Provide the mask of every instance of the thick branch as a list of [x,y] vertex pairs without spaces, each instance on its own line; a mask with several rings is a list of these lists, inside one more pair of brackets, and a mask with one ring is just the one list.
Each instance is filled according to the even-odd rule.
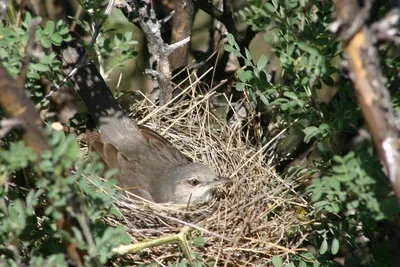
[[[385,80],[381,72],[378,51],[371,41],[375,39],[369,28],[359,23],[365,12],[359,9],[357,0],[336,0],[335,3],[338,25],[340,25],[340,34],[346,45],[345,50],[348,59],[349,65],[350,76],[354,84],[358,101],[361,107],[364,117],[367,122],[371,132],[373,140],[381,158],[385,164],[388,175],[398,199],[400,200],[400,172],[399,135],[398,121],[394,114],[389,93],[385,86]],[[356,26],[351,23],[356,20]],[[361,14],[355,17],[354,14]]]
[[[173,17],[171,42],[175,43],[180,41],[192,35],[192,25],[194,13],[194,5],[193,0],[179,0],[175,9],[175,13]],[[187,66],[188,62],[188,58],[189,44],[187,44],[175,50],[170,56],[171,67],[171,71]]]
[[[120,3],[116,3],[116,6],[121,9],[124,14],[133,24],[138,22],[144,34],[147,41],[148,49],[150,56],[150,69],[145,72],[152,78],[153,84],[153,90],[160,90],[159,100],[161,105],[166,103],[172,98],[171,71],[171,66],[168,57],[172,52],[173,43],[172,45],[165,44],[161,36],[161,25],[157,19],[151,0],[139,0],[128,3],[124,1]],[[185,42],[180,44],[183,45],[187,43]]]
[[35,106],[28,96],[26,91],[16,83],[8,73],[4,66],[0,64],[0,106],[6,115],[7,117],[15,119],[19,121],[23,124],[24,132],[23,130],[22,138],[27,146],[31,147],[39,160],[41,152],[52,149],[51,148],[44,134],[42,124],[43,123]]

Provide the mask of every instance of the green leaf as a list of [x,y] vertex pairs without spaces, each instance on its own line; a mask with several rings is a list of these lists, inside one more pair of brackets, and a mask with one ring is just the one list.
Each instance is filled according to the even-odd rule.
[[126,32],[124,35],[126,41],[130,41],[132,37],[132,32]]
[[286,52],[287,50],[286,54],[289,56],[291,56],[293,53],[295,48],[295,44],[294,43],[290,43],[288,46]]
[[245,65],[248,66],[252,67],[253,65],[252,61],[251,61],[247,59],[245,59]]
[[239,91],[243,91],[245,89],[245,85],[247,84],[240,82],[239,81],[236,85],[236,90]]
[[328,86],[333,86],[334,84],[334,80],[330,77],[332,76],[327,76],[323,78],[322,77],[322,81]]
[[312,188],[312,193],[311,200],[314,201],[318,201],[321,197],[323,193],[321,182],[319,179],[313,179],[310,188]]
[[120,171],[118,170],[120,169],[117,169],[113,168],[115,169],[110,169],[105,172],[104,177],[107,181],[108,182],[110,178],[111,178]]
[[319,253],[322,255],[326,253],[328,249],[328,242],[325,238],[322,242],[321,247],[320,245]]
[[274,13],[276,10],[276,9],[272,4],[268,3],[267,4],[266,2],[265,7],[270,13]]
[[268,106],[269,105],[269,101],[267,97],[262,94],[260,94],[260,99],[264,104]]
[[50,38],[53,44],[57,46],[60,46],[63,40],[63,38],[58,34],[54,34],[50,36]]
[[31,69],[41,72],[45,72],[50,71],[50,70],[49,66],[39,63],[31,63],[30,65]]
[[339,240],[335,238],[334,238],[332,242],[331,251],[332,255],[336,255],[338,252],[340,247]]
[[272,259],[272,263],[274,267],[281,267],[283,263],[282,264],[282,259],[278,256],[273,256]]
[[46,30],[47,34],[51,35],[52,34],[54,33],[55,26],[54,21],[51,21],[51,20],[47,22],[46,26]]
[[45,48],[50,48],[51,46],[51,42],[46,38],[41,38],[40,41],[41,45]]
[[233,52],[234,50],[234,49],[231,45],[227,44],[224,45],[224,50],[228,52]]
[[264,69],[267,63],[268,63],[268,59],[267,56],[263,55],[262,55],[257,62],[257,69],[260,70]]
[[233,45],[237,43],[236,42],[233,35],[229,33],[228,33],[227,38],[228,42],[231,46],[235,46]]
[[192,239],[193,243],[194,243],[195,247],[204,247],[206,244],[206,242],[204,238],[202,237],[196,237]]
[[329,204],[329,201],[325,200],[324,200],[317,202],[312,205],[316,207],[321,207],[325,206]]
[[285,96],[292,99],[298,99],[298,96],[293,92],[286,91],[282,94]]
[[241,82],[246,83],[247,81],[246,74],[244,70],[242,69],[238,69],[237,72],[239,78]]
[[242,55],[239,50],[234,50],[234,52],[233,52],[236,57],[242,57]]
[[51,161],[49,160],[44,160],[40,162],[39,167],[43,172],[52,172],[54,168],[53,169],[53,165]]
[[250,52],[246,47],[245,49],[246,59],[250,61],[252,60],[252,56]]

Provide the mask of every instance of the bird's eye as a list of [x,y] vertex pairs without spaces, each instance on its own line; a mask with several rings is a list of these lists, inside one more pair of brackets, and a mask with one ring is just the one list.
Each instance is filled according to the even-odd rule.
[[200,181],[199,183],[199,180],[195,179],[191,179],[190,181],[189,179],[189,184],[193,186],[195,186],[199,185]]

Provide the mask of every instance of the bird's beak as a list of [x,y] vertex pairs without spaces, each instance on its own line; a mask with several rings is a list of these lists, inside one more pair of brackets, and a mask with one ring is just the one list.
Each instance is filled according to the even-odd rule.
[[228,178],[222,177],[218,180],[216,180],[209,183],[209,185],[213,186],[214,187],[225,184],[230,183],[234,182],[233,181],[233,180]]

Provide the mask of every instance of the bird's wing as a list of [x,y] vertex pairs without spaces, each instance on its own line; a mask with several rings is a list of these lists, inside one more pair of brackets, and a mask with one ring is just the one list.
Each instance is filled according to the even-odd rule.
[[142,125],[138,125],[141,133],[148,144],[150,149],[154,151],[155,156],[153,156],[155,161],[168,161],[168,160],[176,166],[177,165],[185,164],[189,163],[188,158],[184,155],[167,140],[156,132]]
[[86,135],[89,151],[95,152],[99,155],[101,160],[107,169],[119,168],[119,172],[115,176],[118,182],[118,185],[124,190],[129,191],[139,196],[149,200],[153,200],[148,191],[148,184],[146,184],[146,177],[140,172],[136,172],[137,166],[137,162],[133,162],[117,150],[114,145],[106,142],[104,140],[96,128],[90,127],[90,122],[88,122],[89,127],[87,128]]

